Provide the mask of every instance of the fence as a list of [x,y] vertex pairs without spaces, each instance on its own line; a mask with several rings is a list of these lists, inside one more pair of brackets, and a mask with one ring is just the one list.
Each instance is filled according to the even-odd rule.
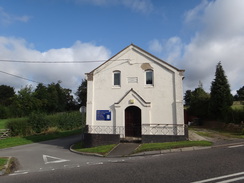
[[[172,124],[142,124],[141,129],[142,135],[185,135],[185,133],[187,129],[187,125],[183,124],[178,125]],[[125,127],[123,126],[88,126],[88,133],[99,134],[120,134],[120,137],[123,138],[125,137]]]
[[10,130],[8,129],[0,129],[0,140],[3,139],[10,137]]
[[173,124],[143,124],[142,127],[142,134],[145,135],[185,135],[185,131],[187,128],[188,127],[184,124],[179,125]]
[[125,128],[122,126],[88,126],[88,133],[101,134],[120,134],[120,137],[123,138],[124,138],[124,134]]

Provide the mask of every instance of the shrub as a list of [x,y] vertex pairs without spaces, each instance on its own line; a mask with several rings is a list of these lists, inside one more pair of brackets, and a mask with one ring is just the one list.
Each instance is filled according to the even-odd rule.
[[230,108],[224,116],[224,121],[228,123],[232,123],[239,124],[243,122],[244,122],[244,109],[234,109]]
[[58,124],[57,124],[59,129],[64,130],[70,130],[79,128],[84,125],[84,116],[78,112],[72,112],[68,113],[63,113],[58,116]]
[[8,108],[4,106],[0,105],[0,119],[4,119],[8,118],[8,112],[9,114],[8,109]]
[[31,130],[29,126],[26,118],[15,118],[17,119],[12,119],[7,122],[6,124],[6,128],[10,129],[11,133],[11,136],[26,136],[31,134]]
[[28,123],[31,128],[35,133],[39,133],[43,132],[48,129],[49,125],[49,121],[46,115],[42,113],[36,112],[37,113],[33,113],[29,116],[28,121]]

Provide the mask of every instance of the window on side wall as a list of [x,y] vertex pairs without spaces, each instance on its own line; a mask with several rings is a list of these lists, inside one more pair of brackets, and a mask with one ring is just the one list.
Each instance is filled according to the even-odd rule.
[[154,83],[153,78],[153,70],[146,70],[146,85],[153,85],[153,81]]
[[120,87],[121,83],[121,72],[119,71],[114,71],[113,74],[114,79],[113,77],[114,80],[113,83],[114,86],[119,87]]

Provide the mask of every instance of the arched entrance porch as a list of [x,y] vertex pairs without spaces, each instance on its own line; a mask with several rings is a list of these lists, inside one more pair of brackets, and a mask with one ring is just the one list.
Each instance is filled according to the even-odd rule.
[[125,109],[125,137],[133,137],[140,138],[141,136],[141,109],[138,107],[134,106],[130,106]]

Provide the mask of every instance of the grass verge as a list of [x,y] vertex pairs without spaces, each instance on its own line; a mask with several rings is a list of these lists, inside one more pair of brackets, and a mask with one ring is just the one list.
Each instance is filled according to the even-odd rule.
[[82,143],[80,142],[75,144],[74,144],[72,148],[74,150],[80,152],[90,153],[94,153],[99,154],[104,156],[112,150],[117,144],[113,144],[109,145],[100,146],[89,148],[84,148]]
[[2,157],[0,157],[0,171],[4,169],[6,164],[7,164],[8,158]]
[[201,136],[209,137],[211,138],[215,138],[217,136],[221,136],[229,138],[244,138],[244,134],[242,133],[233,132],[229,132],[225,130],[219,130],[221,129],[215,130],[205,129],[191,128],[194,132]]
[[6,127],[5,126],[8,120],[9,119],[0,119],[0,129],[5,129]]
[[212,142],[206,141],[181,141],[177,142],[173,142],[157,143],[149,143],[141,144],[138,149],[137,149],[132,153],[137,153],[147,151],[163,150],[177,148],[189,147],[198,146],[211,146],[212,144]]
[[36,135],[23,137],[11,137],[6,139],[0,140],[0,149],[12,147],[22,145],[34,143],[43,141],[50,140],[58,138],[66,137],[72,135],[78,134],[81,133],[81,129],[77,129],[79,130],[64,131],[47,134]]
[[[167,149],[180,148],[184,147],[201,146],[211,146],[212,144],[212,142],[206,141],[181,141],[179,142],[174,142],[156,143],[149,143],[141,144],[138,149],[137,149],[132,153],[137,153],[147,151],[162,150]],[[90,148],[83,148],[81,141],[72,147],[73,150],[80,152],[93,153],[100,154],[104,156],[112,150],[116,145],[116,144],[101,146],[94,147]]]
[[15,171],[16,170],[17,170],[19,164],[18,163],[17,159],[12,157],[8,158],[10,157],[0,157],[0,176],[3,175],[5,175]]

